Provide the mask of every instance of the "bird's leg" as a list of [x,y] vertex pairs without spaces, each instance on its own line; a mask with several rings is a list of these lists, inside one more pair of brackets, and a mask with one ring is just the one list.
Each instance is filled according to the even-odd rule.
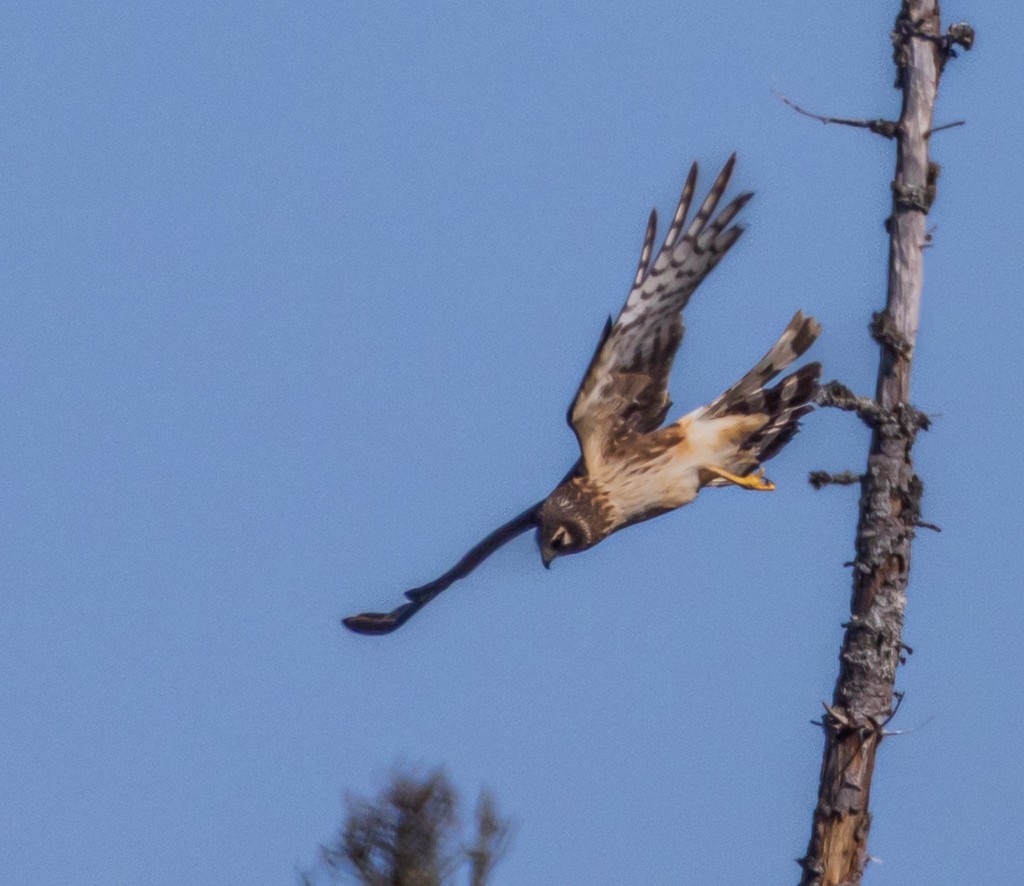
[[772,491],[776,488],[774,483],[766,479],[764,469],[760,467],[755,473],[745,476],[739,476],[720,467],[706,464],[703,469],[742,488],[758,491]]

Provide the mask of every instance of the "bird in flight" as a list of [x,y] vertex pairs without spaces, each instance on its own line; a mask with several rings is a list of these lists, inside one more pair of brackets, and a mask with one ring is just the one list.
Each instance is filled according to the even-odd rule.
[[360,614],[343,619],[344,626],[360,634],[389,634],[511,539],[534,528],[545,568],[557,557],[584,551],[617,531],[693,502],[702,488],[734,485],[747,490],[770,491],[776,487],[765,478],[762,464],[779,453],[797,431],[799,418],[811,410],[821,370],[820,363],[807,364],[768,388],[768,383],[805,352],[820,334],[820,324],[798,311],[770,350],[750,371],[717,398],[662,428],[671,406],[668,391],[669,373],[684,332],[682,313],[695,289],[741,236],[742,227],[730,224],[753,194],[742,193],[715,215],[734,168],[735,154],[727,162],[691,221],[686,222],[697,184],[698,164],[692,165],[662,247],[654,254],[657,215],[651,211],[632,288],[616,320],[609,319],[566,418],[579,443],[581,458],[548,496],[476,544],[453,568],[434,581],[405,592],[406,602],[389,612]]

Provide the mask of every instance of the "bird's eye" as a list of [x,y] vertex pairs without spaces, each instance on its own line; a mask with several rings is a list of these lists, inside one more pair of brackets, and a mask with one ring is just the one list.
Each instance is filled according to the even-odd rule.
[[559,527],[554,533],[551,540],[551,546],[553,549],[560,550],[566,547],[571,541],[570,537],[565,527]]

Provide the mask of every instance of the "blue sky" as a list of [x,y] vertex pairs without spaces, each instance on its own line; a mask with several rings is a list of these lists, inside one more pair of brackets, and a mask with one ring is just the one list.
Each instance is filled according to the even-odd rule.
[[[831,376],[870,393],[878,357],[865,327],[883,299],[892,144],[862,132],[818,125],[782,106],[773,89],[823,113],[877,117],[896,113],[888,37],[897,2],[539,4],[14,2],[0,11],[0,206],[0,877],[8,884],[287,884],[342,821],[342,790],[373,791],[395,765],[445,766],[468,798],[486,784],[517,823],[515,843],[494,884],[793,883],[807,839],[822,745],[811,721],[831,693],[847,599],[857,492],[809,489],[807,471],[861,468],[867,432],[846,415],[818,412],[769,471],[779,490],[769,497],[727,488],[543,571],[531,539],[516,541],[391,638],[365,640],[342,631],[339,616],[395,603],[401,590],[436,576],[484,534],[548,492],[576,456],[564,414],[606,316],[623,303],[650,206],[669,214],[690,161],[701,161],[705,184],[732,150],[740,154],[733,190],[755,189],[744,238],[694,298],[672,388],[680,413],[722,391],[760,356],[798,307],[825,325],[815,353]],[[942,170],[914,378],[914,402],[936,419],[916,449],[926,517],[944,529],[915,543],[906,638],[916,651],[898,680],[907,697],[894,727],[913,731],[883,744],[874,789],[871,884],[1014,882],[1024,864],[1019,831],[1022,630],[1019,383],[1022,376],[1022,7],[957,3],[944,12],[978,26],[978,48],[947,69],[935,122],[969,121],[934,138]]]

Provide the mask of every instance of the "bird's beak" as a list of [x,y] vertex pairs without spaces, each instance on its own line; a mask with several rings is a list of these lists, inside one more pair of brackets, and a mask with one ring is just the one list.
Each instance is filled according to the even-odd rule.
[[542,561],[545,569],[551,569],[551,563],[556,556],[554,552],[548,550],[544,550],[541,555]]

